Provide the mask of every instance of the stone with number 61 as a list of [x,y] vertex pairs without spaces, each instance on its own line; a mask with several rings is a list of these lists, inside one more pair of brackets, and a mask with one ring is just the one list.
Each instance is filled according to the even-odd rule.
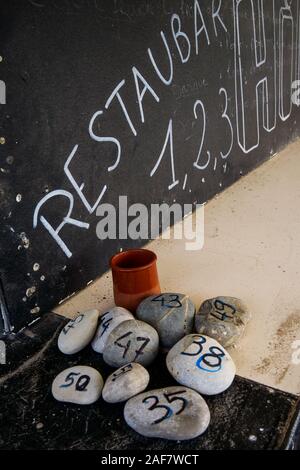
[[125,401],[134,396],[142,392],[147,388],[150,378],[148,371],[140,364],[136,363],[129,363],[112,373],[107,379],[102,392],[102,396],[105,401],[109,403],[117,403]]
[[210,422],[210,411],[204,399],[195,391],[183,386],[178,385],[155,390],[148,391],[130,399],[126,404],[124,410],[124,417],[127,424],[138,433],[147,437],[154,437],[172,440],[187,440],[195,438],[205,432]]
[[226,350],[215,340],[206,336],[193,334],[185,337],[178,342],[169,352],[166,359],[167,368],[176,381],[181,384],[189,387],[205,395],[216,395],[226,390],[232,383],[235,377],[236,369],[234,362]]
[[94,368],[87,366],[82,366],[74,366],[66,369],[56,376],[52,384],[52,394],[55,399],[59,401],[85,405],[91,404],[97,401],[100,397],[103,386],[103,379],[100,373]]
[[159,295],[153,295],[143,300],[139,305],[136,312],[137,318],[150,324],[158,331],[161,345],[163,348],[168,350],[184,336],[188,334],[192,333],[194,325],[195,306],[188,295],[177,293],[163,293]]
[[158,352],[159,342],[158,334],[155,329],[145,322],[133,319],[134,320],[126,320],[113,329],[106,341],[103,357],[104,361],[109,365],[113,367],[120,367],[129,363],[130,362],[137,362],[145,366],[149,365],[156,357]]

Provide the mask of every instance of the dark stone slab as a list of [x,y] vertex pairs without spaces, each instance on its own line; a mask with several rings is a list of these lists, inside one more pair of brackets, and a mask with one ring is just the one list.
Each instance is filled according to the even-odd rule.
[[[95,404],[84,407],[56,402],[51,395],[51,383],[55,376],[66,367],[79,363],[94,366],[106,377],[112,370],[102,362],[102,356],[95,353],[89,347],[81,353],[73,356],[64,356],[58,351],[56,343],[58,332],[65,323],[65,319],[54,314],[47,314],[43,319],[21,332],[14,338],[7,339],[7,366],[0,366],[0,449],[102,449],[111,450],[138,449],[175,451],[210,449],[265,449],[298,448],[299,430],[298,422],[297,397],[242,378],[238,376],[229,390],[220,395],[206,398],[212,415],[210,428],[203,436],[188,442],[176,442],[144,438],[128,428],[123,418],[123,405],[108,405],[101,399]],[[162,354],[150,368],[151,380],[150,387],[157,387],[175,384],[164,364]]]

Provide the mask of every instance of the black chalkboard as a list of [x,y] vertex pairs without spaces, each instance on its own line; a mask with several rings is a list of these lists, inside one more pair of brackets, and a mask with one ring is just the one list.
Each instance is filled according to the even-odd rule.
[[6,324],[17,330],[107,270],[109,257],[119,249],[144,244],[145,240],[98,240],[96,233],[98,203],[111,203],[117,207],[119,195],[128,195],[128,204],[205,202],[299,136],[300,121],[295,80],[300,79],[299,42],[299,0],[232,0],[1,0],[0,65],[1,111],[0,144],[1,315]]

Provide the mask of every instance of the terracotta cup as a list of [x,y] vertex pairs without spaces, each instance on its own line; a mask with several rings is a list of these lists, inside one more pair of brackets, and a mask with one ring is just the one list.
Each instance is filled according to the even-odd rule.
[[110,265],[112,272],[115,304],[134,312],[141,301],[148,296],[161,293],[156,264],[157,258],[155,253],[146,249],[133,249],[116,254],[110,259]]

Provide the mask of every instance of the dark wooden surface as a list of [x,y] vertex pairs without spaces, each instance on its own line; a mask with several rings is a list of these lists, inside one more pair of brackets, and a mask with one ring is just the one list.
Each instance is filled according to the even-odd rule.
[[[219,396],[207,397],[207,402],[211,412],[211,423],[207,431],[203,436],[188,442],[175,442],[156,439],[148,439],[138,435],[126,425],[123,419],[123,405],[108,405],[101,399],[95,404],[83,407],[56,402],[51,395],[51,383],[55,376],[65,368],[75,364],[82,364],[94,366],[106,377],[111,369],[103,363],[101,355],[96,354],[89,348],[72,357],[62,355],[57,348],[57,335],[65,323],[64,319],[53,314],[46,314],[41,321],[20,333],[11,343],[8,339],[7,357],[8,363],[0,368],[0,449],[145,449],[150,450],[231,449],[278,449],[287,447],[298,448],[296,423],[297,397],[275,390],[239,377],[236,378],[231,388]],[[164,365],[164,357],[160,356],[150,369],[151,379],[150,388],[174,384]]]
[[[73,149],[79,145],[68,169],[79,187],[84,183],[83,195],[90,206],[94,206],[105,184],[107,190],[101,202],[112,204],[118,208],[118,195],[128,195],[128,204],[142,203],[149,207],[151,203],[203,203],[258,165],[298,136],[300,128],[299,109],[294,105],[288,118],[292,81],[299,78],[299,1],[235,2],[222,0],[218,16],[213,17],[212,0],[200,0],[202,20],[198,9],[196,18],[200,29],[203,21],[207,30],[200,33],[197,54],[194,27],[194,0],[1,0],[0,5],[0,78],[7,86],[7,104],[0,107],[0,134],[7,140],[0,148],[0,278],[10,316],[10,325],[16,331],[35,318],[36,314],[51,310],[62,300],[107,270],[109,257],[120,249],[141,244],[146,240],[98,240],[95,228],[100,219],[93,210],[90,214],[64,170],[64,166]],[[71,218],[89,225],[88,229],[68,224],[58,233],[72,254],[70,259],[41,223],[41,215],[56,229],[68,212],[69,199],[60,192],[65,190],[74,202]],[[148,90],[143,100],[145,123],[142,122],[132,67],[137,68],[158,96],[159,104]],[[171,20],[175,13],[175,33],[180,19],[182,31],[187,35],[191,48],[189,59],[183,64],[172,33]],[[116,99],[105,111],[105,104],[115,88],[122,80],[126,81],[120,92],[137,133],[133,133]],[[269,121],[263,128],[262,97],[258,92],[258,123],[257,118],[256,86],[264,77],[268,77],[268,89]],[[121,145],[120,162],[116,165],[117,148],[115,144],[94,141],[89,134],[89,125],[93,115],[103,109],[94,126],[96,135],[117,138]],[[150,50],[162,74],[169,78],[169,61],[160,31],[164,32],[173,62],[173,80],[168,86],[161,81],[152,65],[147,51]],[[174,176],[171,171],[170,142],[156,172],[151,176],[165,143],[170,119],[173,126]],[[51,197],[41,208],[34,228],[34,211],[45,196]],[[179,47],[185,58],[188,50],[186,38],[179,36]],[[199,99],[205,108],[205,133],[202,109]],[[255,39],[252,17],[251,4],[254,8]],[[246,93],[242,102],[240,83]],[[242,120],[243,108],[245,112],[245,127]],[[242,74],[238,67],[240,57],[242,65]],[[175,179],[179,183],[169,190]],[[202,152],[198,155],[203,135]],[[214,1],[216,10],[220,2]]]

